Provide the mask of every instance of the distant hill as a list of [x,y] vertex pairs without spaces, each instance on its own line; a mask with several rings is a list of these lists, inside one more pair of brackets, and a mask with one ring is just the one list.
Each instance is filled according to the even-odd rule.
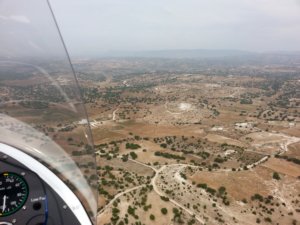
[[158,58],[216,58],[223,57],[244,56],[250,56],[256,54],[253,52],[238,50],[225,50],[203,49],[199,49],[191,50],[183,49],[179,49],[177,50],[166,50],[144,51],[113,51],[103,54],[104,57],[137,57]]

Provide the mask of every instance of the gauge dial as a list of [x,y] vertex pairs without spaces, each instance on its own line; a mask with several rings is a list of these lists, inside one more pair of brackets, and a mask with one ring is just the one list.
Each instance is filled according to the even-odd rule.
[[0,217],[3,217],[11,215],[18,211],[25,203],[28,197],[29,192],[28,185],[23,177],[23,176],[13,173],[10,172],[0,173]]

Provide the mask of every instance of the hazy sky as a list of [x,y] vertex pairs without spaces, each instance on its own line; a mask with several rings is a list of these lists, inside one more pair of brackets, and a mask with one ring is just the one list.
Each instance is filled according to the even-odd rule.
[[84,51],[91,53],[102,51],[170,49],[192,49],[196,48],[215,49],[236,49],[260,51],[271,50],[300,50],[300,0],[294,0],[175,0],[51,0],[54,9],[60,24],[64,37],[71,52],[76,53]]
[[[50,0],[58,21],[69,51],[72,56],[87,56],[101,54],[110,51],[128,51],[178,49],[236,49],[256,51],[295,50],[300,51],[300,0],[171,0]],[[49,14],[39,10],[41,8],[46,9],[41,0],[0,0],[0,53],[15,39],[20,38],[19,42],[24,42],[24,37],[27,37],[26,44],[37,50],[43,45],[50,44],[49,52],[53,50],[56,41],[48,41],[48,36],[54,40],[58,37],[53,34],[53,24],[50,24]],[[27,48],[15,45],[16,51]],[[49,24],[45,26],[47,19]],[[34,6],[27,3],[32,2]],[[25,34],[21,33],[26,30]]]

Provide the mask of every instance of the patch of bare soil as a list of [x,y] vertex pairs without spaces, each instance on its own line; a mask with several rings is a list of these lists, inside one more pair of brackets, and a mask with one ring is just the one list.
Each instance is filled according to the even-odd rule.
[[222,144],[226,143],[226,144],[230,145],[234,145],[242,147],[246,147],[246,144],[241,142],[241,141],[230,138],[223,136],[215,134],[208,134],[205,138],[212,142],[216,142]]
[[296,164],[283,159],[271,158],[266,163],[262,164],[262,166],[268,168],[281,174],[282,174],[294,177],[296,178],[300,176],[300,166]]

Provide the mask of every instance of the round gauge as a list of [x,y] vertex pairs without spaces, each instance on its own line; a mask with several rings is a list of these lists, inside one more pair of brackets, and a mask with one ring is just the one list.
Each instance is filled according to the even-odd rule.
[[0,173],[0,217],[3,217],[11,215],[18,211],[25,203],[28,197],[29,191],[28,186],[23,176],[13,173],[10,172]]

